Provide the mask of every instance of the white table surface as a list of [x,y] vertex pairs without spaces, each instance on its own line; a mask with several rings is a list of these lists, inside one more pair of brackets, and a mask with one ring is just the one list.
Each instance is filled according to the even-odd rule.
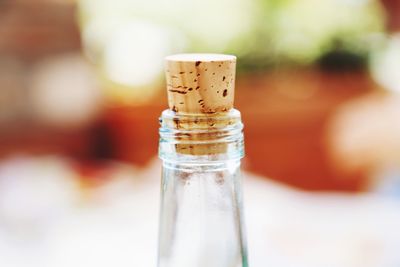
[[[52,157],[35,158],[24,156],[10,158],[0,163],[0,266],[15,267],[109,267],[156,266],[160,166],[157,159],[144,170],[118,164],[111,174],[114,178],[109,182],[83,193],[73,178],[74,174],[69,163],[64,158]],[[250,267],[274,266],[281,267],[400,267],[400,200],[369,194],[317,193],[302,192],[255,176],[244,172],[245,212],[248,239]]]

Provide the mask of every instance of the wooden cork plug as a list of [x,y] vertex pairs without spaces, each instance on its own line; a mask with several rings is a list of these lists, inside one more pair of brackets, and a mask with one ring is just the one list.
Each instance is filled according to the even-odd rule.
[[[232,123],[227,114],[233,108],[236,61],[236,57],[231,55],[213,54],[179,54],[166,57],[166,76],[169,108],[176,113],[176,118],[174,119],[175,127],[180,130],[201,130],[202,133],[185,133],[186,138],[190,143],[180,143],[176,144],[177,152],[184,154],[199,155],[212,155],[226,153],[227,149],[227,143],[220,143],[215,141],[218,135],[218,129],[222,129]],[[192,118],[194,116],[198,118],[194,120],[188,119],[187,115]]]
[[236,61],[236,57],[231,55],[215,54],[179,54],[166,57],[166,76],[169,108],[177,113],[198,114],[210,114],[226,112],[233,108]]

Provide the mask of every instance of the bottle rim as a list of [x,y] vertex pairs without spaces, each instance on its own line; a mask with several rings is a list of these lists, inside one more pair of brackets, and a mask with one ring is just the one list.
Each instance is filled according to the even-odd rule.
[[238,159],[242,158],[244,154],[243,141],[243,126],[239,110],[233,109],[227,112],[214,114],[191,114],[177,113],[171,110],[164,110],[160,118],[160,127],[159,132],[160,136],[159,147],[159,155],[162,160],[174,160],[181,159],[199,161],[199,160],[214,161],[234,159]]

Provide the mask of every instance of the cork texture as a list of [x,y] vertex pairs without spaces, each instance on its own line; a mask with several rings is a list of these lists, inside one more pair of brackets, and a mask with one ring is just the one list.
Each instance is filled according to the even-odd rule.
[[[233,109],[235,82],[236,56],[217,54],[180,54],[167,57],[165,61],[165,65],[169,109],[175,112],[172,128],[185,131],[182,137],[176,137],[180,142],[175,145],[177,152],[182,154],[199,155],[213,155],[226,153],[228,145],[217,141],[220,134],[220,130],[234,122],[226,115]],[[191,118],[199,118],[197,119],[185,119],[187,114]],[[193,130],[192,134],[187,131]]]
[[198,114],[213,114],[226,112],[233,108],[235,80],[236,60],[236,56],[217,54],[179,54],[166,57],[166,77],[169,108],[177,113]]

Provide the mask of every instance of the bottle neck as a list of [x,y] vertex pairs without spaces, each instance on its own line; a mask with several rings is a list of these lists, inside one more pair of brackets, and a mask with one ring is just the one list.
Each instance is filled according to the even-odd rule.
[[165,110],[162,114],[160,120],[160,126],[159,157],[165,162],[186,164],[213,165],[217,166],[218,162],[229,161],[238,161],[244,156],[243,133],[243,127],[239,110],[232,109],[228,112],[216,114],[178,114],[171,110]]

